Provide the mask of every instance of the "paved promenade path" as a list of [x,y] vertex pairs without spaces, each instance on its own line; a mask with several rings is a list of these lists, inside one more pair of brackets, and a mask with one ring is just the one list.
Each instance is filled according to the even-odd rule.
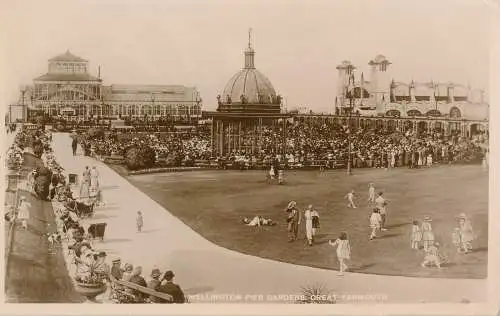
[[[300,294],[301,287],[320,283],[339,294],[362,294],[385,295],[387,303],[456,302],[466,299],[472,302],[481,302],[486,300],[486,280],[432,279],[347,273],[341,277],[334,271],[293,265],[241,254],[218,246],[208,241],[194,231],[103,163],[82,156],[72,157],[70,134],[57,133],[53,135],[53,146],[58,160],[68,173],[81,174],[85,166],[95,165],[99,170],[105,206],[99,207],[90,223],[106,222],[107,226],[104,243],[95,242],[95,248],[104,250],[111,256],[118,256],[125,262],[143,266],[143,276],[147,276],[155,266],[163,271],[170,269],[176,273],[175,281],[190,294],[261,294],[266,295],[291,294]],[[135,232],[135,217],[138,210],[142,211],[144,219],[144,231],[140,234]],[[336,249],[331,249],[333,257]]]

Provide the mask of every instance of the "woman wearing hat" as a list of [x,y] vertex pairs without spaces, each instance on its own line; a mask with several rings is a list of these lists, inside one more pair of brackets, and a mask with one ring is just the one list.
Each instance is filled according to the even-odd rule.
[[425,216],[421,227],[422,234],[422,238],[424,249],[426,252],[428,250],[429,246],[433,244],[435,239],[432,229],[431,223],[430,223],[432,220],[430,216]]
[[[155,291],[158,291],[161,284],[160,278],[161,274],[160,269],[156,268],[152,270],[151,275],[151,280],[147,283],[147,287]],[[150,301],[154,303],[159,303],[160,299],[152,295],[149,298]]]
[[461,246],[465,254],[472,250],[472,242],[475,238],[475,236],[473,232],[472,226],[465,213],[461,213],[458,217],[458,222],[461,239]]

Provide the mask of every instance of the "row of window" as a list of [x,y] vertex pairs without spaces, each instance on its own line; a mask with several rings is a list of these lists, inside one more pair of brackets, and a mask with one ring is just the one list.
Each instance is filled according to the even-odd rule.
[[51,65],[51,72],[57,72],[61,73],[62,72],[71,73],[75,72],[79,73],[83,73],[87,72],[87,65],[83,64],[67,63],[57,63]]
[[[136,106],[117,105],[115,106],[91,106],[88,110],[85,105],[70,107],[75,110],[77,115],[93,114],[94,115],[121,115],[125,116],[130,115],[137,116],[135,115],[162,116],[176,116],[180,115],[185,116],[190,115],[194,116],[201,115],[201,107],[197,106],[177,106],[179,107],[171,106],[142,106],[144,107]],[[57,106],[51,106],[49,110],[53,113],[57,112]]]

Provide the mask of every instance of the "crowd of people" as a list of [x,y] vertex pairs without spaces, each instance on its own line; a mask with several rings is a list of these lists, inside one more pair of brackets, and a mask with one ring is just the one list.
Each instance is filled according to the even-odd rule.
[[249,149],[255,144],[257,135],[248,130],[243,129],[240,149],[232,151],[226,155],[217,157],[211,150],[211,133],[209,127],[204,126],[185,133],[112,133],[102,138],[90,139],[83,137],[81,142],[97,156],[123,155],[128,147],[135,144],[147,145],[155,150],[157,159],[177,157],[176,164],[181,165],[187,161],[202,160],[233,161],[242,162],[246,168],[253,168],[258,162],[269,164],[276,160],[287,168],[298,168],[310,165],[331,168],[341,165],[346,166],[349,155],[349,140],[351,144],[351,163],[354,168],[368,167],[383,168],[406,166],[413,168],[428,166],[438,163],[478,163],[485,156],[487,140],[487,136],[482,134],[472,138],[461,137],[456,134],[445,137],[441,131],[422,131],[418,133],[376,128],[361,128],[354,130],[349,134],[347,127],[333,122],[295,122],[286,124],[286,134],[281,127],[263,127],[260,133],[260,140],[253,152]]
[[[421,220],[414,218],[411,227],[409,242],[411,249],[420,253],[422,257],[421,268],[434,267],[441,269],[442,265],[449,262],[447,257],[440,248],[440,244],[436,239],[433,229],[431,216],[427,215]],[[300,211],[296,201],[290,201],[285,209],[287,222],[288,242],[294,242],[299,239],[298,233],[300,224],[305,223],[305,238],[309,246],[313,246],[320,226],[319,213],[312,205],[308,205],[304,211]],[[380,191],[375,199],[375,184],[370,182],[368,192],[368,208],[373,209],[369,219],[369,226],[371,230],[369,238],[370,242],[378,238],[390,229],[386,225],[388,217],[387,207],[388,203]],[[451,244],[455,246],[458,254],[466,254],[473,251],[473,243],[477,238],[473,230],[471,222],[464,212],[455,217],[456,224],[450,235]],[[329,240],[329,244],[336,248],[336,253],[339,264],[339,276],[349,269],[347,263],[351,257],[351,245],[347,232],[343,231],[335,241]],[[354,191],[352,190],[346,195],[348,202],[347,207],[355,208]],[[260,218],[256,217],[253,221],[254,225],[248,226],[261,226],[257,222]]]
[[[183,303],[188,302],[179,286],[173,283],[174,275],[173,271],[166,271],[162,275],[157,268],[151,272],[151,279],[147,283],[142,275],[142,268],[138,265],[134,267],[129,263],[122,265],[120,259],[116,257],[109,265],[106,252],[102,251],[95,244],[96,237],[96,231],[91,229],[92,225],[86,224],[84,208],[88,208],[101,201],[99,172],[95,166],[85,168],[81,175],[81,182],[77,185],[78,177],[70,182],[70,177],[59,164],[56,156],[51,147],[51,133],[40,129],[27,130],[23,129],[16,134],[13,145],[9,149],[8,153],[18,169],[18,164],[22,164],[24,152],[29,151],[34,140],[43,142],[43,151],[39,158],[45,167],[51,170],[52,174],[48,199],[52,201],[55,215],[56,227],[51,227],[45,235],[51,252],[56,244],[65,242],[75,268],[74,278],[77,283],[91,285],[101,284],[106,287],[109,299],[117,303]],[[7,205],[5,219],[19,224],[22,229],[27,230],[31,219],[35,217],[31,213],[32,207],[24,195],[20,195],[18,205]],[[159,295],[146,295],[142,292],[126,286],[116,285],[115,280],[121,280],[148,288],[161,294]],[[35,181],[37,168],[26,174],[25,185],[24,189],[33,194],[35,193]]]
[[[185,303],[186,299],[180,287],[173,282],[174,275],[172,271],[167,271],[162,275],[158,269],[153,270],[150,281],[146,282],[140,265],[134,266],[129,263],[122,264],[120,258],[115,258],[108,264],[106,252],[99,250],[93,241],[99,238],[103,240],[106,223],[87,225],[82,208],[93,207],[96,202],[103,202],[100,187],[100,177],[96,166],[89,167],[87,166],[82,173],[82,177],[79,186],[74,183],[69,183],[59,186],[53,200],[57,226],[62,240],[66,241],[76,269],[74,277],[77,282],[85,284],[101,284],[107,287],[107,298],[116,303]],[[168,300],[154,295],[147,295],[142,291],[125,286],[117,284],[117,280],[126,281],[167,295]],[[142,226],[142,216],[141,223],[137,222],[137,229],[140,233]],[[93,226],[104,226],[100,231]],[[75,193],[79,194],[76,198]]]

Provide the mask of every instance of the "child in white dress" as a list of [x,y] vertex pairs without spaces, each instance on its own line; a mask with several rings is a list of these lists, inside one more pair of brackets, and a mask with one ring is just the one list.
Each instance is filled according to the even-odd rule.
[[422,232],[420,228],[419,223],[418,221],[414,220],[412,225],[411,240],[411,248],[414,249],[418,250],[419,249],[419,245],[422,239]]
[[430,153],[427,157],[427,166],[430,167],[431,167],[433,163],[433,159],[431,154]]
[[382,218],[381,217],[378,208],[374,208],[372,213],[370,217],[370,226],[372,229],[371,235],[370,236],[370,240],[372,240],[377,237],[376,235],[377,231],[379,231],[381,227]]
[[355,204],[354,203],[354,190],[352,190],[344,197],[348,199],[348,204],[347,206],[351,208],[352,206],[352,208],[356,208]]
[[369,190],[368,195],[369,195],[368,199],[368,203],[371,204],[371,203],[375,203],[375,188],[373,183],[370,183],[369,186]]
[[269,173],[270,179],[273,180],[275,179],[275,173],[274,166],[271,166]]
[[347,271],[348,267],[345,263],[345,260],[349,260],[350,258],[351,253],[351,249],[349,241],[346,232],[342,232],[339,237],[339,238],[335,240],[335,242],[330,241],[329,239],[329,244],[334,247],[337,246],[336,254],[339,261],[340,270],[339,271],[339,275],[343,275],[343,271]]
[[422,237],[424,249],[426,251],[428,250],[429,246],[434,244],[434,235],[432,231],[432,227],[430,223],[432,220],[429,216],[425,216],[422,225],[421,224]]
[[462,241],[460,229],[459,227],[456,227],[452,233],[452,240],[453,246],[454,244],[456,248],[458,253],[463,253],[464,251],[463,247],[462,246]]

